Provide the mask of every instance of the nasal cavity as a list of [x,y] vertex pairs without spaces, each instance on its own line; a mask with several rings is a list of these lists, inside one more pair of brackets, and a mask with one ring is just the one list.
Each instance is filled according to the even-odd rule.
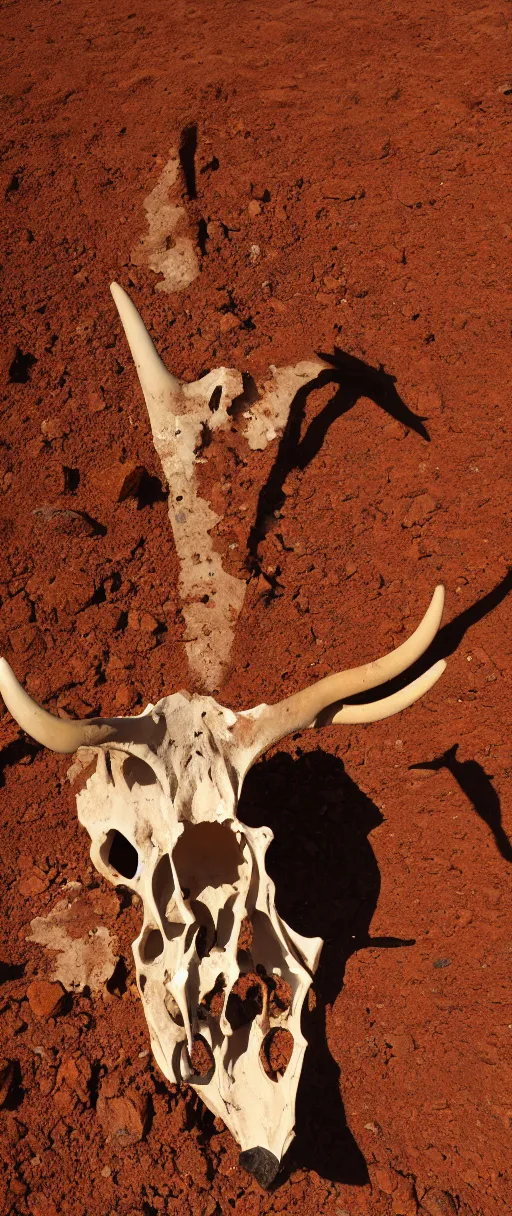
[[158,929],[150,929],[142,940],[140,947],[140,957],[143,964],[147,964],[155,961],[163,952],[164,946],[164,942],[162,934]]
[[129,755],[123,763],[123,775],[127,785],[131,791],[136,784],[142,787],[157,784],[157,778],[151,766],[137,756]]
[[277,1081],[279,1077],[284,1075],[291,1059],[294,1043],[292,1034],[284,1028],[278,1027],[269,1031],[262,1043],[260,1050],[260,1060],[264,1070],[271,1080]]

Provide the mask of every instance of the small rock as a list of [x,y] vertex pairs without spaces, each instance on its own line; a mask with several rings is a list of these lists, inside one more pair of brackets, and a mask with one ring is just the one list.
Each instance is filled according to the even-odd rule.
[[232,313],[225,313],[220,317],[219,328],[221,333],[229,332],[232,329],[239,327],[240,323],[239,318]]
[[139,633],[154,633],[158,628],[159,622],[150,614],[146,612],[138,612],[133,610],[128,613],[127,623],[128,628],[132,629]]
[[118,1145],[127,1146],[135,1143],[143,1139],[148,1112],[148,1103],[147,1098],[134,1093],[120,1097],[106,1098],[100,1095],[97,1102],[96,1111],[100,1123],[105,1133],[110,1136]]
[[58,1077],[58,1081],[65,1081],[73,1088],[75,1088],[80,1076],[78,1067],[73,1057],[67,1057],[64,1060],[59,1070]]
[[69,433],[69,424],[58,417],[51,417],[41,422],[41,432],[51,441],[57,438],[61,438]]
[[76,1106],[76,1096],[68,1089],[62,1089],[56,1091],[53,1096],[53,1101],[60,1116],[69,1117],[73,1112]]
[[131,707],[134,697],[134,688],[132,684],[128,683],[123,683],[118,688],[114,699],[116,708],[125,709]]
[[456,1205],[451,1195],[447,1192],[436,1189],[430,1189],[423,1197],[420,1209],[420,1216],[452,1216],[456,1216]]
[[374,1172],[375,1181],[381,1192],[387,1195],[391,1195],[396,1188],[397,1183],[396,1178],[392,1172],[385,1168],[379,1167]]
[[248,213],[251,218],[254,218],[260,215],[262,208],[260,203],[256,199],[252,199],[248,205]]
[[44,980],[34,980],[29,986],[26,994],[32,1011],[38,1019],[46,1019],[56,1016],[60,1013],[65,995],[65,990],[60,982],[52,982]]
[[101,393],[93,390],[88,392],[88,404],[90,412],[93,413],[102,412],[106,407],[106,403]]
[[436,509],[436,503],[433,497],[428,493],[417,495],[406,514],[402,522],[402,527],[409,528],[415,525],[423,526]]
[[88,1060],[84,1055],[80,1054],[75,1057],[68,1056],[63,1061],[57,1073],[57,1085],[60,1086],[64,1084],[83,1102],[88,1101],[89,1091],[89,1086],[91,1075],[91,1068]]
[[397,1188],[392,1197],[392,1208],[393,1216],[416,1216],[418,1206],[414,1190],[414,1184],[410,1179],[396,1173],[397,1183]]
[[4,1106],[7,1100],[14,1074],[15,1063],[5,1058],[0,1058],[0,1107]]
[[145,469],[131,460],[124,463],[114,462],[106,468],[97,471],[92,475],[91,480],[95,488],[106,498],[113,502],[121,502],[130,497],[136,497]]
[[29,1211],[32,1216],[58,1216],[58,1211],[53,1201],[42,1193],[32,1193],[28,1198],[27,1202]]
[[49,506],[43,506],[32,511],[36,525],[56,533],[62,533],[66,535],[83,536],[91,536],[95,534],[95,525],[85,514],[67,508],[63,509]]
[[37,895],[47,890],[49,886],[49,882],[48,877],[36,871],[20,880],[19,889],[20,893],[26,897]]

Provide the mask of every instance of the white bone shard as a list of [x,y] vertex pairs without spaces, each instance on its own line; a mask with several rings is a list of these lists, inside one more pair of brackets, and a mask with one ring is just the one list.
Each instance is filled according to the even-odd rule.
[[147,264],[152,271],[163,276],[156,286],[156,290],[167,293],[186,289],[199,274],[200,266],[194,243],[189,234],[187,215],[185,209],[181,204],[180,159],[176,149],[171,149],[168,161],[164,166],[156,184],[143,203],[148,226],[146,235],[142,237],[131,253],[132,264],[139,266]]
[[[232,419],[228,412],[235,399],[243,400],[243,378],[238,371],[223,367],[213,370],[193,383],[182,383],[167,371],[131,299],[117,283],[111,283],[111,290],[134,361],[148,411],[154,443],[169,488],[168,511],[180,566],[179,587],[185,624],[185,645],[190,669],[205,690],[212,691],[220,687],[231,652],[236,621],[242,608],[246,591],[246,578],[238,578],[226,571],[212,534],[221,517],[198,491],[197,458],[203,439],[232,426]],[[262,449],[284,429],[294,396],[307,383],[315,380],[324,365],[316,361],[304,361],[296,365],[279,369],[271,366],[269,375],[258,388],[258,398],[245,412],[242,433],[251,449]]]
[[68,990],[82,991],[86,987],[94,994],[103,992],[107,982],[113,975],[119,959],[118,942],[106,926],[95,924],[88,930],[79,923],[84,919],[84,898],[80,897],[71,901],[66,898],[59,900],[47,915],[34,918],[30,923],[31,933],[25,940],[36,942],[55,955],[52,969],[50,973],[51,979],[59,981]]
[[[65,722],[38,708],[22,689],[5,660],[0,660],[0,689],[9,710],[21,726],[51,749],[70,753],[80,746],[97,758],[96,768],[77,797],[78,816],[91,838],[91,858],[98,871],[114,885],[125,885],[142,898],[143,925],[133,947],[137,980],[157,1064],[170,1082],[189,1081],[215,1116],[221,1117],[241,1147],[241,1162],[265,1187],[271,1183],[294,1133],[296,1094],[306,1042],[301,1030],[301,1009],[319,958],[322,940],[300,936],[279,917],[275,905],[275,888],[265,869],[265,855],[273,834],[267,827],[249,828],[238,819],[237,809],[245,775],[258,756],[290,732],[329,722],[370,722],[397,712],[428,691],[446,666],[441,660],[402,691],[367,705],[342,705],[343,700],[398,676],[426,651],[440,626],[444,595],[439,586],[420,626],[398,649],[378,661],[331,676],[273,706],[262,705],[236,714],[209,697],[179,692],[151,705],[139,717]],[[269,1070],[266,1048],[279,1030],[291,1035],[292,1051],[283,1075]],[[253,977],[253,1011],[237,989],[244,975]],[[195,1062],[196,1043],[201,1042],[204,1060],[200,1068]],[[277,983],[283,998],[277,1004],[270,993]]]

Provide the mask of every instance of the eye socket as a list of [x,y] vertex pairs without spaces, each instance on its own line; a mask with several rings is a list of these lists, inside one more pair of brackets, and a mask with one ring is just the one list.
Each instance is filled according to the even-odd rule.
[[103,862],[107,864],[121,876],[126,879],[134,879],[139,866],[139,859],[137,851],[128,839],[116,829],[108,833],[107,838],[101,849],[101,855]]
[[142,787],[157,784],[157,779],[151,766],[137,756],[129,755],[123,763],[123,777],[130,791],[136,784]]

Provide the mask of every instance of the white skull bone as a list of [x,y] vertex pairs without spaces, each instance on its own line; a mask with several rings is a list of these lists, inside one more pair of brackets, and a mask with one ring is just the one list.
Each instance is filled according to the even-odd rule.
[[[127,886],[143,900],[143,927],[133,946],[137,980],[157,1064],[170,1082],[189,1081],[215,1115],[223,1119],[242,1149],[241,1162],[266,1187],[272,1182],[294,1133],[296,1094],[306,1042],[301,1031],[301,1009],[321,952],[321,939],[303,937],[285,924],[276,911],[274,884],[266,873],[265,852],[273,836],[268,827],[249,828],[236,817],[244,777],[258,756],[287,734],[313,725],[375,721],[404,709],[429,689],[445,669],[442,660],[399,692],[369,704],[341,704],[345,699],[383,683],[405,670],[428,648],[441,622],[444,594],[439,586],[422,622],[414,634],[395,651],[376,662],[329,677],[275,705],[234,713],[209,697],[179,692],[151,705],[138,717],[71,722],[53,718],[24,692],[5,660],[0,660],[0,690],[13,717],[33,738],[57,751],[72,753],[81,747],[83,760],[98,759],[77,799],[78,817],[91,836],[91,857],[98,871],[113,883]],[[233,992],[243,972],[257,976],[262,993],[253,1018],[239,1018]],[[285,1029],[294,1043],[283,1076],[265,1066],[268,1038]],[[195,1040],[202,1040],[206,1062],[200,1070],[192,1067]],[[271,999],[276,982],[286,999]]]

